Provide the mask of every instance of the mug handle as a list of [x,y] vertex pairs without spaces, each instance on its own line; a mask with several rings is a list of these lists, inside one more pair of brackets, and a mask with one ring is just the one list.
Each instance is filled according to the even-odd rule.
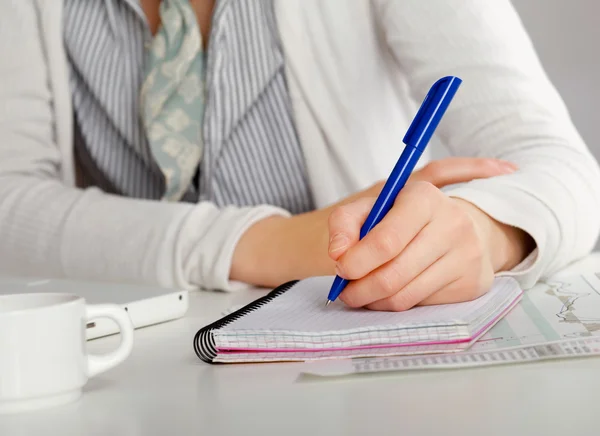
[[88,368],[87,375],[91,378],[116,366],[125,360],[131,352],[133,347],[133,334],[134,330],[130,319],[125,310],[118,306],[109,304],[102,304],[98,305],[86,305],[86,317],[88,322],[94,319],[101,318],[108,318],[114,320],[119,326],[121,337],[121,341],[119,347],[115,350],[109,353],[102,355],[88,355]]

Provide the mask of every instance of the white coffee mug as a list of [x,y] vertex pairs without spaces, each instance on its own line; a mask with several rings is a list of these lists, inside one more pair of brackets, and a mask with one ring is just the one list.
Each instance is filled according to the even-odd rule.
[[[129,317],[123,308],[115,305],[86,305],[84,298],[69,294],[37,294],[0,295],[0,413],[11,413],[32,410],[65,404],[78,399],[88,379],[117,365],[125,360],[131,352],[133,344],[133,328]],[[110,318],[119,325],[121,336],[120,346],[113,352],[99,356],[86,354],[86,324],[97,318]]]

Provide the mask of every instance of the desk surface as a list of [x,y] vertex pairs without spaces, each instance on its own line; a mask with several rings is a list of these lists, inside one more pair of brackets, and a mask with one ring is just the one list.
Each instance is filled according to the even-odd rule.
[[[192,339],[197,330],[216,318],[229,307],[247,302],[258,296],[257,291],[237,294],[199,292],[192,294],[190,311],[184,319],[137,331],[133,353],[124,364],[90,381],[81,400],[64,407],[22,415],[0,416],[0,436],[45,435],[49,436],[92,435],[130,436],[177,435],[322,435],[335,436],[391,434],[416,435],[566,435],[600,435],[600,418],[594,413],[600,410],[600,358],[441,372],[367,375],[333,380],[310,380],[298,378],[302,364],[278,364],[213,366],[202,363],[193,352]],[[562,273],[600,271],[600,255],[593,255]],[[92,341],[89,347],[92,352],[103,352],[117,345],[118,336]]]

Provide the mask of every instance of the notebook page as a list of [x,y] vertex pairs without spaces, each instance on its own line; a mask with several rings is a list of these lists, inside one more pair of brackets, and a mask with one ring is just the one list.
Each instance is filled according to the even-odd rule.
[[[336,348],[273,349],[253,349],[221,350],[213,361],[226,363],[241,362],[259,362],[304,361],[362,357],[390,356],[424,354],[453,353],[467,349],[485,333],[485,329],[466,342],[442,342],[434,344],[417,344],[391,345],[373,348],[369,347],[347,347],[343,345]],[[498,316],[497,314],[494,322],[506,315],[520,300],[522,293]],[[493,323],[486,328],[491,328]]]
[[435,337],[436,331],[453,330],[458,326],[467,326],[484,312],[488,314],[501,311],[511,301],[520,295],[521,291],[514,279],[506,277],[496,279],[492,288],[488,293],[474,301],[448,305],[418,307],[405,312],[379,312],[362,309],[352,309],[347,307],[339,300],[325,308],[325,301],[334,277],[313,277],[297,283],[294,287],[263,306],[219,330],[217,335],[248,335],[275,334],[279,333],[320,336],[338,333],[348,334],[353,332],[427,328],[431,329],[431,337]]

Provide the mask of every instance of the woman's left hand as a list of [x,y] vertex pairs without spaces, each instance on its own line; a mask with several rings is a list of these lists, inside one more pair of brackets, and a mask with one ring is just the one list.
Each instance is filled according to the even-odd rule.
[[360,229],[376,198],[362,198],[339,207],[330,214],[329,225],[330,238],[329,255],[336,263],[336,271],[341,277],[352,280],[339,297],[348,306],[390,311],[403,311],[418,305],[452,303],[475,299],[490,289],[495,272],[515,267],[527,254],[532,245],[529,236],[519,229],[501,224],[467,201],[448,197],[429,182],[409,182],[401,192],[391,210],[381,222],[359,242]]

